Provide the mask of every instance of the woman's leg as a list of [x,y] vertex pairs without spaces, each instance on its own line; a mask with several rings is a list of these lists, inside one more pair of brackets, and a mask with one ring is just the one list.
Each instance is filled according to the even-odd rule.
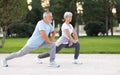
[[[48,52],[44,52],[46,53],[39,54],[38,57],[39,58],[45,58],[50,56],[50,53]],[[60,44],[62,45],[56,46],[56,53],[57,53],[63,48],[67,45],[64,44]]]
[[69,47],[67,44],[66,48],[75,48],[74,57],[74,59],[78,59],[78,58],[80,51],[80,43],[79,42],[75,43]]

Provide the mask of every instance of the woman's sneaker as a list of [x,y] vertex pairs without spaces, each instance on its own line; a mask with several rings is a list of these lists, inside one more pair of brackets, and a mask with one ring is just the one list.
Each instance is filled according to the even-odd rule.
[[38,64],[42,64],[43,63],[41,58],[36,57],[38,58],[35,59]]
[[74,59],[73,64],[84,64],[82,62],[77,59]]
[[54,62],[49,62],[51,63],[47,66],[49,67],[53,67],[57,68],[61,66],[57,64],[53,61]]
[[4,67],[8,67],[7,60],[4,58],[2,61],[2,66]]

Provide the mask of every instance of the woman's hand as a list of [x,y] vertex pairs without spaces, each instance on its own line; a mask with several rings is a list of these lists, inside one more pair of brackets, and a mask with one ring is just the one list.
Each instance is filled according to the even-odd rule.
[[55,42],[55,40],[51,38],[50,40],[51,42]]
[[77,43],[78,41],[79,40],[74,40],[73,43]]

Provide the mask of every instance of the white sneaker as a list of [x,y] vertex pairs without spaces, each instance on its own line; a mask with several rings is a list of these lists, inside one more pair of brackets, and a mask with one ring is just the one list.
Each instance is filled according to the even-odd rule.
[[43,63],[41,58],[38,58],[37,56],[36,61],[38,64],[42,64]]
[[7,60],[4,58],[2,61],[2,66],[4,67],[8,67]]
[[49,62],[51,63],[47,66],[49,67],[53,67],[57,68],[61,66],[57,64],[53,61],[54,62]]
[[82,62],[77,59],[74,59],[73,64],[84,64]]

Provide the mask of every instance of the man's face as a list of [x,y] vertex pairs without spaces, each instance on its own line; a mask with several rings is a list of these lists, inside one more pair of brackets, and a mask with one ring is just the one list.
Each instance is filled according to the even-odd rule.
[[46,16],[46,20],[50,23],[52,23],[53,17],[52,18],[52,13],[50,13]]

